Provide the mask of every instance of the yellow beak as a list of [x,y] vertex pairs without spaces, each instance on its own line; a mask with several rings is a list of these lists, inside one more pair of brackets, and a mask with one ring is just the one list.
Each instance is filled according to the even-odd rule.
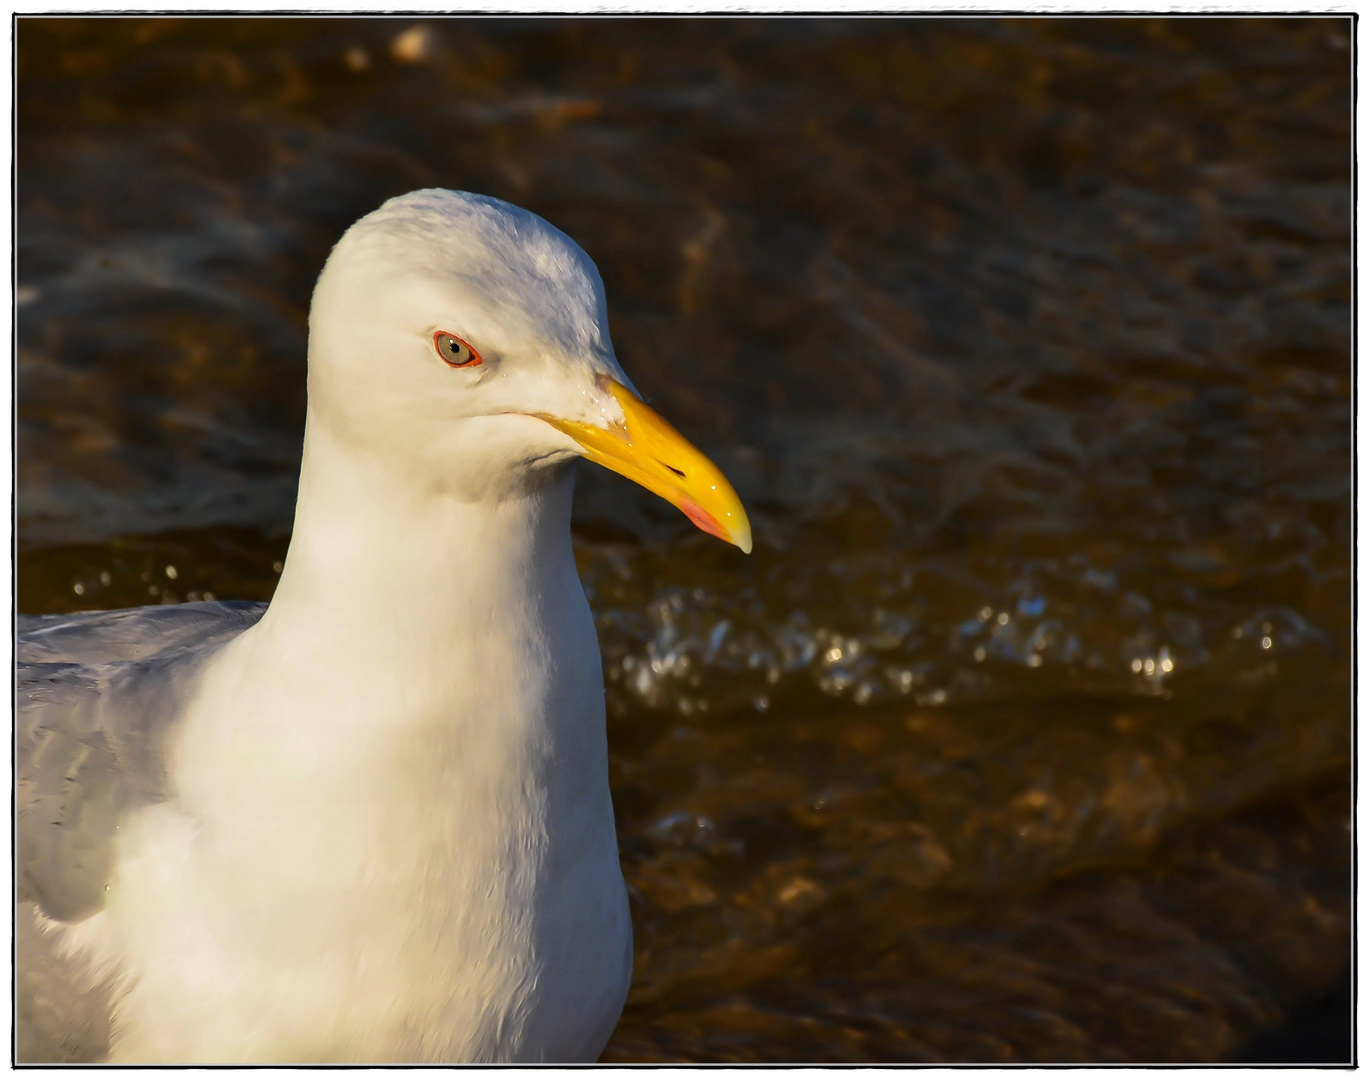
[[735,491],[717,467],[644,402],[616,380],[601,375],[600,386],[614,397],[623,412],[625,424],[608,428],[538,413],[538,417],[571,437],[584,449],[586,457],[648,488],[682,510],[700,529],[731,543],[748,554],[752,547],[749,519]]

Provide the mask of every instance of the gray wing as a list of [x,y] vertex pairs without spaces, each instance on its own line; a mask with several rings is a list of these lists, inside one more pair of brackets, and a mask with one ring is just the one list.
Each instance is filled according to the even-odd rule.
[[190,603],[57,615],[18,615],[16,658],[19,663],[63,662],[89,665],[143,659],[237,634],[255,623],[265,610],[265,603],[231,601]]
[[133,809],[168,798],[164,759],[165,734],[181,714],[205,662],[220,648],[262,617],[264,603],[197,603],[63,616],[19,616],[16,649],[16,830],[19,901],[34,900],[50,919],[80,921],[102,908],[116,824]]

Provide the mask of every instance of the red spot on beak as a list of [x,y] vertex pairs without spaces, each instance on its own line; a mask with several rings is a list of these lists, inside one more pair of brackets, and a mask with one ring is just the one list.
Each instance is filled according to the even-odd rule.
[[708,512],[688,498],[682,498],[678,506],[698,528],[714,536],[730,543],[731,538],[720,523]]

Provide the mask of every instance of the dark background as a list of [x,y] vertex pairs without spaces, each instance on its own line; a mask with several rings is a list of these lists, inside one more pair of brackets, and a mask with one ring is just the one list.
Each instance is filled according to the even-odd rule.
[[1351,21],[1337,20],[190,19],[18,19],[18,594],[24,612],[270,595],[289,534],[304,404],[305,317],[314,275],[345,226],[389,196],[427,185],[484,191],[535,210],[580,241],[604,273],[618,357],[653,404],[725,468],[753,515],[757,550],[749,559],[693,531],[676,511],[608,473],[582,468],[575,524],[581,571],[599,619],[609,689],[613,787],[638,939],[635,988],[606,1060],[1211,1061],[1348,1059],[1351,890]]

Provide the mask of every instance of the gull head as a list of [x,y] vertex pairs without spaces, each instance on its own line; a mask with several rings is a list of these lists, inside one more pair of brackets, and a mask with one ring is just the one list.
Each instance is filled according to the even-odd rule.
[[676,505],[699,527],[749,552],[750,524],[737,495],[719,470],[639,397],[615,357],[608,330],[603,286],[595,264],[575,242],[535,214],[491,197],[431,188],[394,198],[353,225],[336,245],[317,283],[310,312],[309,373],[310,419],[357,452],[377,457],[419,485],[464,499],[498,499],[544,483],[550,471],[576,457],[589,458],[634,480]]

